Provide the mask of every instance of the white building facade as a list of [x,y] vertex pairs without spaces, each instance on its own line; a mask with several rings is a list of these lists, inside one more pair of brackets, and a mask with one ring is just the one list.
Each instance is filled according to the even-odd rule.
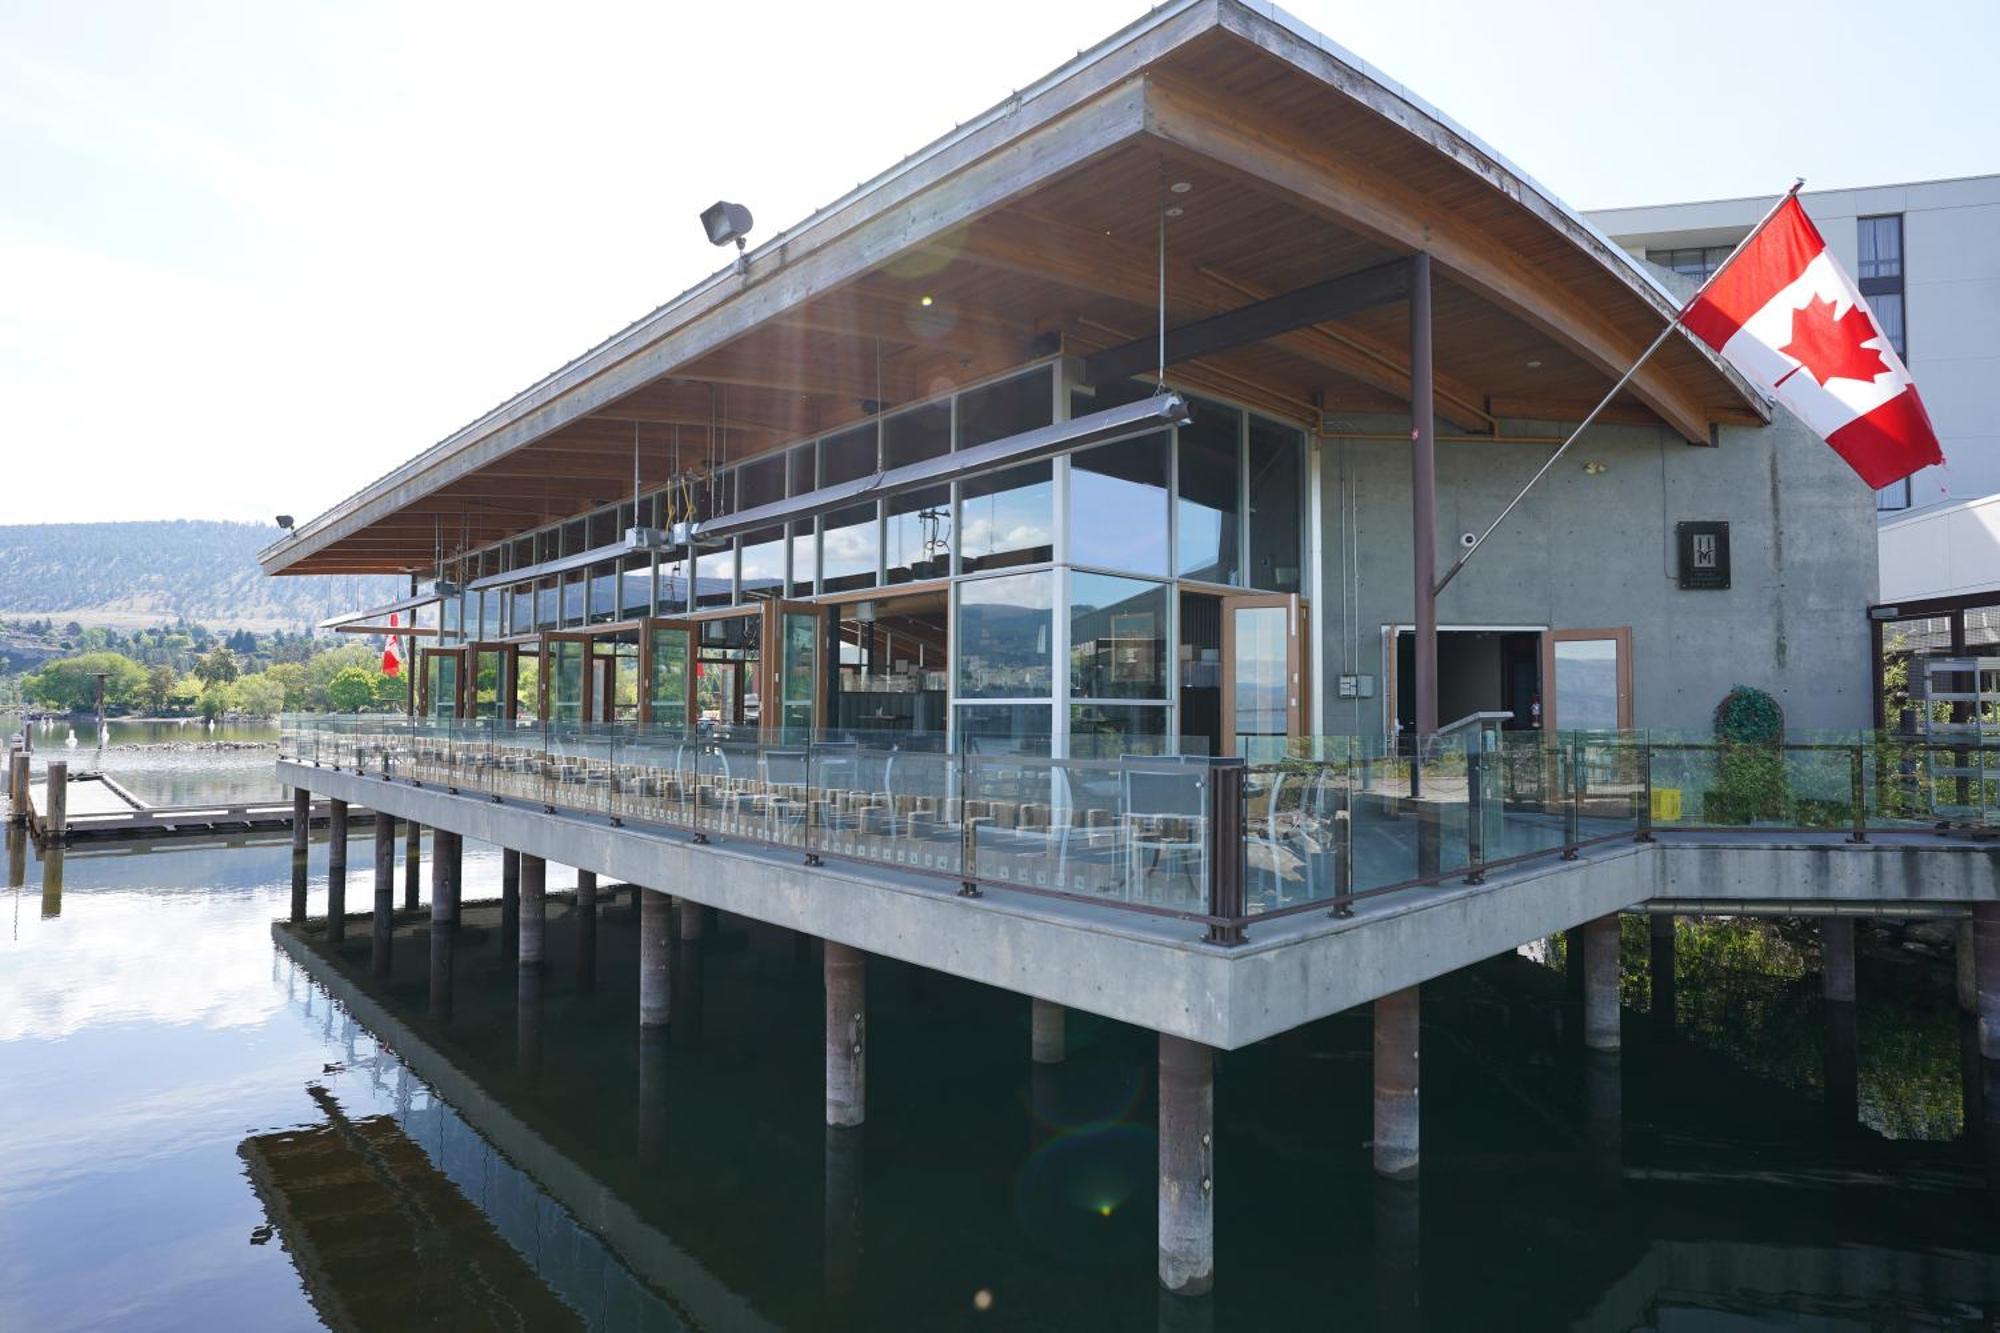
[[[2000,494],[2000,268],[2000,174],[1974,177],[1802,193],[1801,201],[1839,261],[1855,278],[1914,376],[1940,439],[1946,462],[1880,492],[1876,509],[1883,520]],[[1715,270],[1771,205],[1772,196],[1601,210],[1586,216],[1628,252],[1697,282]],[[1888,585],[1885,548],[1884,597],[1896,595]]]

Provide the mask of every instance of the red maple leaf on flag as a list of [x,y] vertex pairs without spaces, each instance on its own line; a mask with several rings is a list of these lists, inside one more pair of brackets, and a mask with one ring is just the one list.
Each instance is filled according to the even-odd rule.
[[1806,305],[1793,312],[1790,342],[1778,350],[1794,358],[1822,386],[1835,377],[1869,382],[1889,368],[1877,348],[1863,345],[1880,336],[1869,316],[1858,303],[1835,319],[1835,302],[1817,296]]

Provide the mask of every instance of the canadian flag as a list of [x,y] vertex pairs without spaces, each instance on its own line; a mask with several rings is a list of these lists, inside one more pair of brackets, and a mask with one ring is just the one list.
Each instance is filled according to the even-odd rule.
[[[387,639],[381,662],[381,671],[384,676],[393,677],[400,675],[402,663],[402,656],[400,648],[400,637],[392,633]],[[393,629],[399,625],[398,613],[391,612],[388,625]]]
[[1738,249],[1689,303],[1681,322],[1749,379],[1766,388],[1834,448],[1870,487],[1881,488],[1943,460],[1937,437],[1909,373],[1855,285],[1827,250],[1824,240],[1793,194],[1787,197],[1765,225]]

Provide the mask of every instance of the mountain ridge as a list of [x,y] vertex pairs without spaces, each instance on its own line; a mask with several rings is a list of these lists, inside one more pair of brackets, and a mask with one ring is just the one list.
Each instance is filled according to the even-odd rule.
[[408,587],[401,578],[381,575],[266,577],[255,555],[279,535],[270,525],[212,520],[166,520],[0,525],[0,616],[46,618],[56,621],[130,629],[185,620],[221,630],[305,631],[329,616],[393,599]]

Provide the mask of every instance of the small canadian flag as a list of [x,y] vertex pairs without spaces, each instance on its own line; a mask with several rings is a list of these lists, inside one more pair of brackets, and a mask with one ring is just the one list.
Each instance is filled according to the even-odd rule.
[[[400,637],[392,633],[387,639],[381,662],[381,671],[384,676],[394,677],[399,675],[402,667],[402,657],[400,647]],[[391,612],[389,620],[389,624],[392,630],[399,625],[398,613]]]
[[1936,434],[1908,371],[1854,283],[1833,258],[1794,192],[1704,285],[1685,310],[1681,322],[1745,376],[1771,392],[1829,444],[1870,487],[1881,488],[1943,460]]

